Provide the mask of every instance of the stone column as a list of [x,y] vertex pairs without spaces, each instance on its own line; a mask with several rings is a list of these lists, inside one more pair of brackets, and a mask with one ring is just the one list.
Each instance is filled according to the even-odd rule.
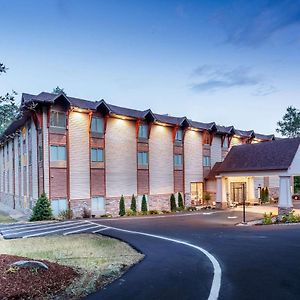
[[227,208],[228,207],[227,203],[226,194],[226,188],[224,180],[222,177],[223,176],[216,176],[216,208],[223,209]]
[[279,176],[279,181],[280,179],[279,186],[279,195],[278,210],[278,214],[280,215],[291,212],[293,208],[292,200],[291,195],[291,177],[289,176]]

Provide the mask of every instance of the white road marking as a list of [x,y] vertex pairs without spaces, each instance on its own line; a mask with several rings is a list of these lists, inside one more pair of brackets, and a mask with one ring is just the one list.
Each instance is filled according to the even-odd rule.
[[109,229],[110,229],[110,227],[106,227],[92,232],[93,234],[96,233]]
[[[29,229],[34,228],[42,228],[51,226],[57,226],[63,224],[72,223],[76,223],[76,221],[65,221],[63,222],[51,223],[40,225],[40,226],[37,224],[27,226],[23,226],[18,228],[13,228],[6,230],[2,230],[3,235],[4,234],[11,231],[24,231],[24,229],[29,228]],[[36,230],[38,229],[33,229]]]
[[[110,227],[110,229],[118,231],[130,233],[134,234],[147,236],[156,238],[169,241],[187,246],[196,249],[201,252],[209,259],[213,266],[214,272],[213,279],[210,292],[208,299],[209,300],[218,300],[221,284],[222,271],[219,263],[215,257],[206,250],[201,247],[195,245],[190,243],[170,238],[158,235],[151,234],[142,232],[127,230],[114,227]],[[98,224],[90,221],[86,221],[92,224]]]
[[[84,222],[80,222],[76,224],[73,225],[81,224],[82,225],[74,226],[70,226],[70,224],[63,226],[60,227],[60,228],[48,231],[44,231],[37,233],[35,233],[23,236],[23,238],[38,236],[56,232],[60,231],[64,231],[70,229],[86,226],[88,226],[88,224],[83,224],[82,223]],[[67,227],[65,226],[69,226],[71,227],[63,228],[61,227]],[[57,228],[56,226],[55,228]],[[27,232],[29,232],[28,230]],[[11,233],[10,235],[12,235]]]
[[229,216],[226,218],[231,219],[236,219],[238,217],[236,216]]
[[213,214],[213,212],[204,212],[203,215],[209,215]]
[[95,226],[95,223],[94,225],[86,228],[73,231],[67,232],[63,234],[64,236],[67,235],[71,234],[76,233],[82,232],[87,230],[94,229],[99,227],[103,227],[103,226],[98,224],[98,225]]

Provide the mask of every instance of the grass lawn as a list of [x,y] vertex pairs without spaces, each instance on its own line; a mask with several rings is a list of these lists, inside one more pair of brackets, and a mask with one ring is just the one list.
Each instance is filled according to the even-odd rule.
[[15,221],[15,220],[11,218],[11,217],[4,214],[0,211],[0,223],[10,223]]
[[34,259],[42,259],[73,267],[78,270],[81,275],[65,291],[60,299],[72,298],[73,299],[78,299],[113,281],[124,273],[128,268],[141,260],[143,256],[127,244],[118,240],[98,235],[86,234],[63,236],[52,236],[23,239],[5,240],[0,240],[0,253],[14,255],[23,256]]

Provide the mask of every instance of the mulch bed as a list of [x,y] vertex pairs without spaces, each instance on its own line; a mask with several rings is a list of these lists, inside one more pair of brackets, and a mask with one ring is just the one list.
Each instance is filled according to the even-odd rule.
[[48,296],[56,294],[61,291],[73,281],[79,274],[74,269],[44,260],[38,260],[43,262],[48,266],[48,270],[41,269],[19,268],[12,270],[10,267],[11,264],[19,260],[31,260],[24,257],[0,254],[0,299],[10,300],[15,299],[47,299]]

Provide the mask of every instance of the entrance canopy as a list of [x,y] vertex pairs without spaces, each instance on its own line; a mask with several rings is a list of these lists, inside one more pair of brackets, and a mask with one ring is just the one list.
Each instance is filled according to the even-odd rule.
[[224,202],[227,202],[225,190],[225,179],[229,177],[246,176],[244,177],[257,176],[279,176],[279,200],[278,204],[279,210],[285,211],[292,209],[291,190],[291,176],[300,176],[300,138],[295,138],[293,139],[284,139],[254,144],[247,144],[233,147],[228,154],[223,162],[217,166],[215,172],[217,180],[217,189],[216,202],[219,203],[219,206],[224,207]]

